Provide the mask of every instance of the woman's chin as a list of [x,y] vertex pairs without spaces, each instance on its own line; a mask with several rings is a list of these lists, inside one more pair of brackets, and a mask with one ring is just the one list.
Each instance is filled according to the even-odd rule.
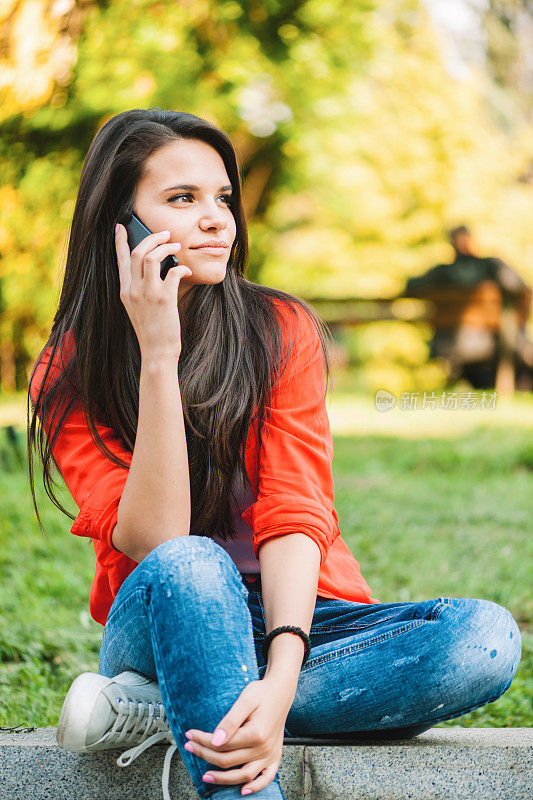
[[203,265],[196,270],[192,265],[190,268],[194,274],[188,277],[187,281],[187,285],[206,284],[215,284],[220,282],[226,277],[226,270],[225,266],[221,268],[220,265],[214,265],[210,268]]
[[180,283],[181,295],[185,294],[188,290],[198,285],[214,285],[223,281],[226,275],[226,270],[210,270],[200,269],[195,272],[193,267],[189,267],[193,271],[193,275],[181,280]]

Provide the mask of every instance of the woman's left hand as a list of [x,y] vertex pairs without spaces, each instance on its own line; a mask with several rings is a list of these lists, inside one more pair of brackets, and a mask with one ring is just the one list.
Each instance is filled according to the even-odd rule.
[[240,767],[224,772],[209,770],[204,775],[213,775],[213,785],[232,785],[244,783],[241,794],[248,788],[250,794],[262,790],[275,778],[282,756],[285,722],[294,698],[295,690],[267,678],[247,684],[232,707],[217,725],[216,730],[223,729],[227,734],[225,741],[216,747],[211,741],[213,734],[194,729],[188,731],[194,754],[208,762],[224,768]]

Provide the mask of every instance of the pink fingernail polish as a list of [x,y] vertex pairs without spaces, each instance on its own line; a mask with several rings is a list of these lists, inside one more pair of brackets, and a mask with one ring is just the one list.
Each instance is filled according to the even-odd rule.
[[215,781],[215,779],[210,775],[204,775],[203,778],[203,780],[207,782],[214,783]]
[[243,789],[241,793],[243,795],[247,795],[252,793],[252,790],[250,789]]
[[190,731],[186,731],[188,732],[185,732],[185,736],[189,739],[192,739],[192,733]]
[[217,746],[221,744],[225,741],[227,737],[227,732],[222,729],[217,729],[214,733],[212,737],[211,743],[215,746]]
[[117,233],[119,229],[119,225],[118,222],[115,226],[115,233]]

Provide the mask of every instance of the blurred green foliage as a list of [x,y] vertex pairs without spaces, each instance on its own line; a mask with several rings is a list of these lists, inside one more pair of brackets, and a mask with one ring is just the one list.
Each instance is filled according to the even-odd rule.
[[[533,192],[527,176],[533,153],[532,125],[521,115],[506,117],[505,127],[486,101],[489,76],[480,71],[460,80],[445,71],[439,39],[420,0],[189,0],[185,3],[140,0],[64,1],[50,6],[42,0],[33,1],[31,26],[26,2],[11,0],[0,11],[6,43],[0,62],[4,74],[0,130],[0,390],[24,389],[33,360],[46,340],[61,287],[71,216],[83,159],[96,132],[109,117],[127,108],[157,106],[193,112],[224,128],[234,142],[242,168],[251,242],[248,278],[305,296],[392,296],[402,290],[407,278],[452,255],[444,237],[445,227],[463,221],[473,225],[483,253],[499,255],[512,263],[529,283],[533,283],[533,267],[528,252],[528,229],[533,210]],[[428,348],[424,327],[389,329],[378,324],[363,333],[359,350],[367,353],[369,371],[389,372],[393,385],[437,383],[442,380],[441,369],[412,359]],[[376,355],[388,330],[400,349],[385,359]]]

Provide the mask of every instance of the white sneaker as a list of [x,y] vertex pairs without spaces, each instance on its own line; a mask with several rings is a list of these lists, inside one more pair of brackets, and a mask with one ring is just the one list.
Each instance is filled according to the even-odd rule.
[[116,760],[119,766],[126,767],[142,752],[153,744],[166,741],[171,744],[165,756],[162,780],[163,800],[171,800],[168,788],[171,760],[177,746],[166,716],[158,683],[135,671],[125,671],[111,678],[89,672],[82,673],[73,682],[65,698],[57,728],[57,742],[64,749],[75,752],[91,752],[122,747],[126,744],[136,745],[125,752]]

